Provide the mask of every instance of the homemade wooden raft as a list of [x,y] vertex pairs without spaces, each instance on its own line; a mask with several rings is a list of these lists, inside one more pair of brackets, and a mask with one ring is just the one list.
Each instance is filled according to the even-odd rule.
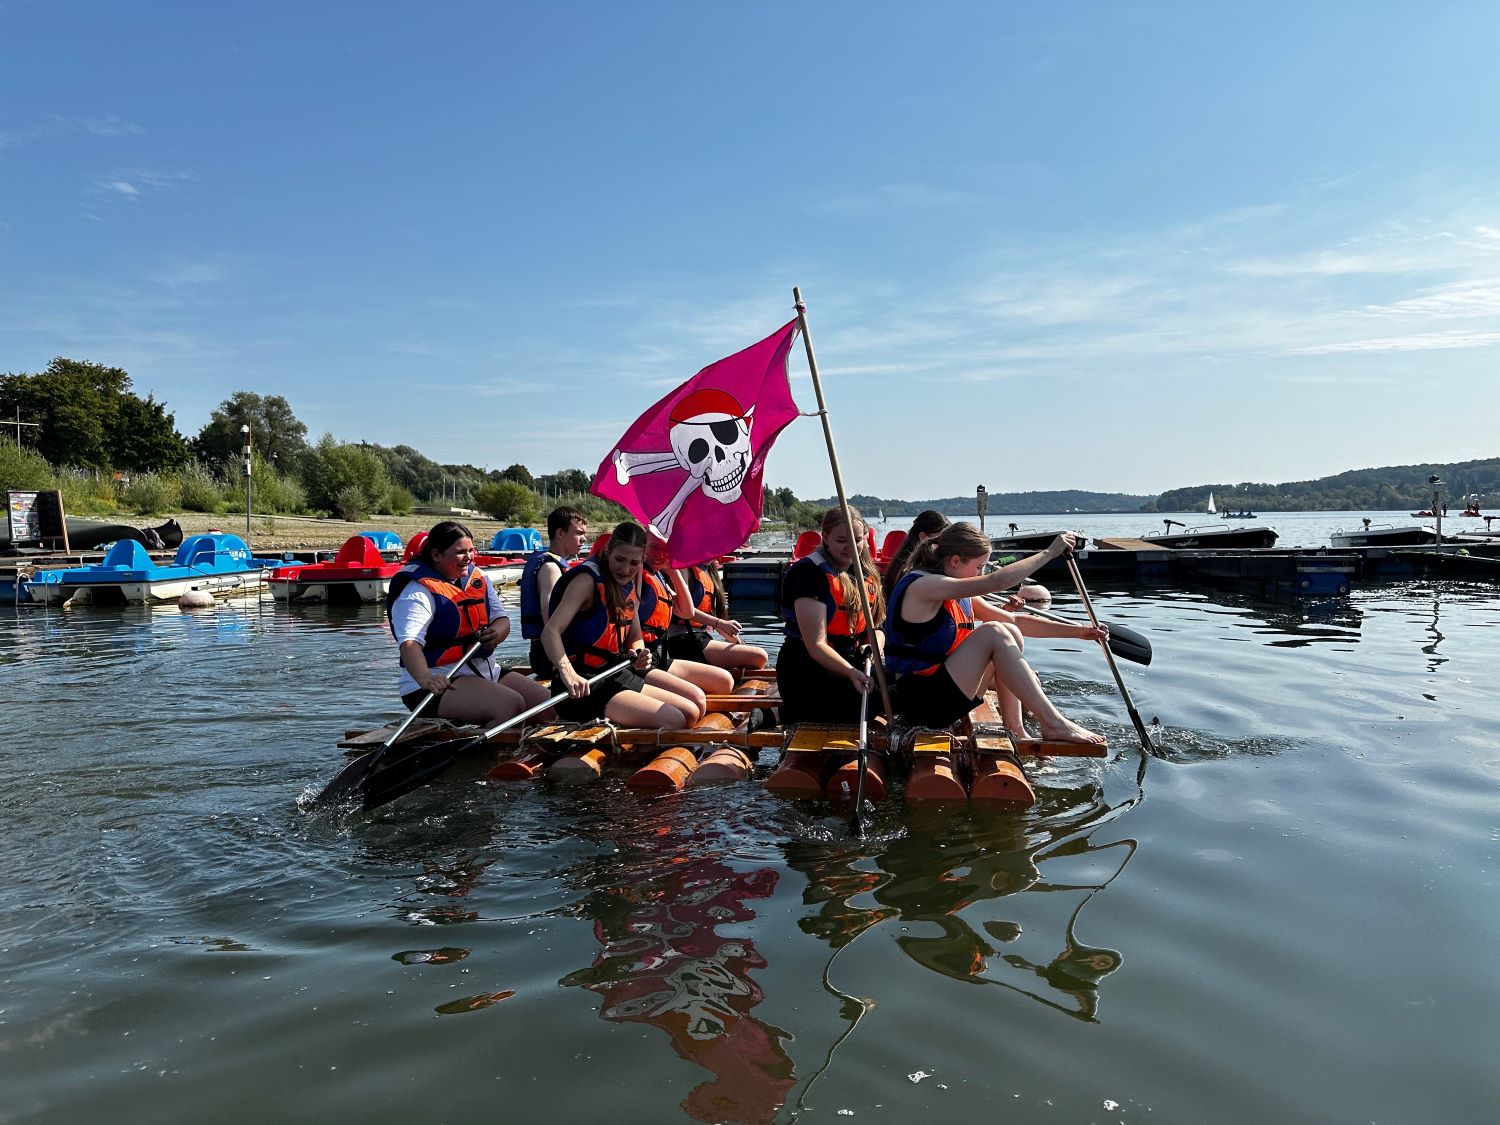
[[[487,777],[494,782],[523,782],[545,777],[558,781],[588,781],[614,766],[634,766],[626,785],[640,792],[670,792],[692,787],[750,780],[762,750],[776,749],[779,761],[763,782],[769,791],[788,797],[851,801],[859,786],[856,727],[807,724],[756,727],[756,712],[779,706],[774,669],[747,674],[729,695],[708,697],[709,714],[691,730],[624,729],[602,721],[588,724],[545,723],[501,733],[483,744],[503,751]],[[1104,757],[1107,747],[1008,737],[991,695],[964,721],[945,731],[887,726],[883,718],[871,722],[864,785],[866,800],[883,800],[891,773],[905,776],[905,800],[920,803],[1001,802],[1028,806],[1036,799],[1023,767],[1025,757],[1043,755]],[[418,719],[392,745],[473,738],[475,728],[456,726],[442,719]],[[339,746],[360,754],[387,741],[397,724],[373,730],[349,732]]]

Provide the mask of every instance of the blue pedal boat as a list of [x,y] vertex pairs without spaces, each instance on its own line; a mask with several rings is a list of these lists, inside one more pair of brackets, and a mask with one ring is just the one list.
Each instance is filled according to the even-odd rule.
[[170,564],[155,564],[141,544],[131,539],[116,542],[97,565],[46,571],[34,574],[27,588],[33,601],[50,605],[109,605],[174,602],[187,591],[206,591],[217,597],[255,595],[264,590],[269,571],[284,564],[282,560],[253,557],[243,538],[231,533],[196,534],[184,540]]
[[540,531],[532,526],[523,528],[507,528],[496,532],[489,543],[487,550],[492,554],[517,555],[526,556],[547,546]]

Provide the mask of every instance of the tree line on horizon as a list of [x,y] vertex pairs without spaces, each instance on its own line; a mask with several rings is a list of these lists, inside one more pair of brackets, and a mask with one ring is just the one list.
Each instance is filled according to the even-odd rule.
[[[13,436],[0,438],[0,489],[62,488],[68,509],[79,514],[115,512],[228,511],[244,501],[241,425],[250,425],[253,439],[252,490],[260,511],[293,514],[324,512],[355,520],[370,514],[405,514],[418,505],[449,505],[479,510],[505,522],[530,523],[558,502],[579,508],[601,527],[626,517],[623,508],[588,493],[591,474],[576,468],[536,476],[520,462],[499,470],[436,462],[410,446],[338,441],[330,432],[310,444],[306,429],[284,397],[237,390],[220,404],[194,437],[184,437],[164,403],[134,394],[129,374],[119,367],[57,357],[41,372],[0,374],[0,428],[23,421]],[[1369,468],[1288,484],[1213,483],[1168,490],[1156,496],[1072,490],[988,494],[989,514],[1201,511],[1212,492],[1220,509],[1264,511],[1393,510],[1431,506],[1430,476],[1440,476],[1450,505],[1468,495],[1500,496],[1500,457],[1466,462]],[[975,495],[909,501],[856,493],[849,499],[868,516],[907,517],[929,508],[952,514],[975,512]],[[813,527],[835,499],[800,500],[788,487],[766,487],[763,499],[764,516],[799,527]]]
[[[411,446],[339,441],[330,432],[309,443],[306,428],[284,397],[237,390],[221,403],[191,439],[178,432],[174,414],[150,395],[143,399],[133,392],[130,376],[121,368],[58,357],[42,372],[0,374],[0,421],[22,422],[10,437],[0,428],[0,490],[60,488],[67,510],[75,514],[106,514],[127,509],[143,516],[178,511],[227,512],[244,506],[242,425],[250,425],[252,438],[252,493],[255,510],[273,514],[335,514],[352,521],[373,514],[406,514],[419,505],[475,509],[503,522],[535,523],[546,509],[562,503],[580,509],[600,527],[628,518],[622,507],[588,493],[592,475],[577,467],[535,476],[523,463],[492,471],[472,465],[436,462]],[[764,508],[769,518],[815,520],[787,488],[766,488]]]

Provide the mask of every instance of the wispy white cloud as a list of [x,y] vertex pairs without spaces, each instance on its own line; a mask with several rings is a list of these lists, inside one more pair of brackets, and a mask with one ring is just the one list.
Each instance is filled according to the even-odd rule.
[[193,260],[181,259],[168,262],[144,272],[141,277],[152,284],[170,289],[181,288],[191,288],[221,283],[230,277],[231,271],[229,264],[219,257]]
[[81,134],[107,138],[116,138],[142,134],[146,130],[135,124],[112,116],[94,117],[51,116],[31,126],[18,129],[0,131],[0,152],[47,140]]
[[1279,373],[1266,376],[1269,382],[1297,385],[1343,387],[1374,387],[1407,386],[1409,381],[1397,377],[1366,373],[1298,372],[1296,373]]
[[1351,352],[1405,352],[1489,347],[1500,343],[1500,332],[1455,332],[1451,333],[1428,333],[1403,336],[1356,340],[1289,349],[1288,354],[1299,355],[1327,355]]
[[1430,317],[1436,319],[1500,315],[1500,279],[1492,278],[1460,282],[1435,288],[1425,293],[1384,305],[1369,306],[1364,312],[1373,317]]
[[131,202],[137,202],[146,191],[170,190],[195,179],[193,172],[182,170],[167,171],[143,168],[131,168],[108,172],[96,179],[94,197],[122,197]]

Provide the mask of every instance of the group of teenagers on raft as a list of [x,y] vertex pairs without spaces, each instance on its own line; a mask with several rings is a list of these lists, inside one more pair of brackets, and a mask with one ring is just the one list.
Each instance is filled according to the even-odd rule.
[[[412,564],[393,577],[386,605],[390,626],[399,646],[401,699],[409,709],[436,694],[436,715],[459,723],[496,725],[565,693],[542,717],[574,722],[605,720],[625,728],[685,729],[704,718],[708,695],[728,694],[738,673],[754,672],[769,663],[767,650],[741,642],[716,561],[681,569],[668,566],[666,544],[632,521],[596,540],[587,558],[575,561],[589,532],[585,515],[562,506],[547,516],[548,547],[529,556],[520,579],[520,630],[530,644],[531,675],[502,667],[494,651],[512,632],[509,611],[477,563],[473,536],[460,522],[442,521],[430,529]],[[980,530],[930,511],[920,514],[882,578],[875,564],[866,523],[852,507],[853,537],[838,507],[821,520],[821,544],[786,570],[779,599],[786,635],[776,661],[781,723],[856,724],[872,687],[864,603],[869,604],[897,718],[910,725],[943,730],[965,715],[995,689],[1003,723],[1012,734],[1025,735],[1024,714],[1032,714],[1044,740],[1101,743],[1104,738],[1068,720],[1048,698],[1023,653],[1025,636],[1107,640],[1107,627],[1069,624],[1024,614],[1022,597],[1000,595],[1075,546],[1071,534],[1061,534],[1046,550],[986,573],[992,545]],[[866,586],[863,600],[856,585],[855,553]]]

